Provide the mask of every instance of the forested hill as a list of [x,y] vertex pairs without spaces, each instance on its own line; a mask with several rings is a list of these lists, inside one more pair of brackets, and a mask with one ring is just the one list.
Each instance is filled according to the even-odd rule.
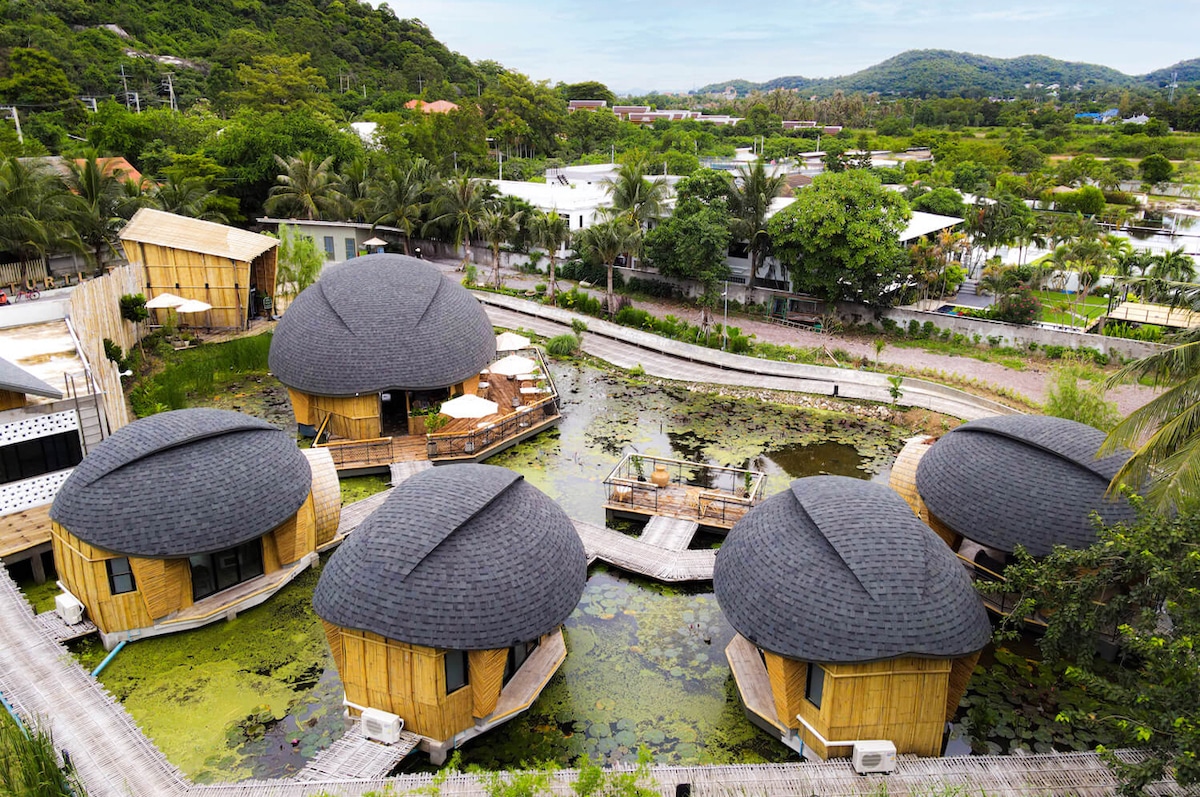
[[[238,68],[260,57],[309,55],[310,78],[317,88],[348,95],[366,88],[372,93],[424,94],[429,100],[477,93],[482,75],[467,57],[448,50],[417,20],[399,20],[387,5],[376,8],[358,0],[0,0],[0,57],[0,87],[0,97],[8,102],[50,104],[76,95],[113,96],[123,92],[122,65],[129,91],[138,91],[145,100],[156,102],[164,97],[164,73],[171,71],[178,100],[184,105],[201,96],[220,103],[220,98],[239,87]],[[46,61],[46,53],[58,62]]]
[[1063,61],[1039,55],[1029,55],[1006,59],[945,50],[911,50],[851,75],[832,78],[779,77],[761,84],[738,80],[712,84],[696,90],[699,94],[721,92],[732,85],[741,96],[755,90],[798,89],[803,93],[829,94],[837,90],[913,95],[954,94],[1010,95],[1019,92],[1027,83],[1058,84],[1064,87],[1109,87],[1160,86],[1169,81],[1173,71],[1178,70],[1180,83],[1200,78],[1200,60],[1189,61],[1142,76],[1130,76],[1108,67],[1092,64]]

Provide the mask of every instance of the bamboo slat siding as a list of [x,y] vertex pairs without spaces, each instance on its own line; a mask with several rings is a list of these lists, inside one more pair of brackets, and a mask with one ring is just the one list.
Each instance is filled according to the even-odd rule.
[[309,448],[302,450],[312,470],[313,488],[311,499],[313,503],[316,547],[320,548],[332,541],[337,536],[341,509],[341,498],[340,483],[335,465],[329,451],[323,448]]
[[903,497],[915,514],[935,531],[952,549],[956,551],[961,541],[961,537],[933,515],[917,491],[916,474],[920,461],[933,444],[933,438],[925,436],[917,436],[908,440],[894,463],[889,479],[889,486]]
[[105,411],[111,430],[115,431],[132,421],[133,417],[124,396],[118,367],[106,357],[103,344],[105,338],[112,339],[126,351],[137,343],[135,326],[121,318],[119,300],[122,295],[144,293],[140,272],[136,266],[127,265],[114,269],[105,276],[82,283],[72,291],[69,302],[69,319],[82,348],[82,352],[98,389],[102,392]]
[[505,667],[508,653],[508,649],[469,651],[469,678],[473,699],[473,715],[480,718],[488,716],[495,710],[502,686]]

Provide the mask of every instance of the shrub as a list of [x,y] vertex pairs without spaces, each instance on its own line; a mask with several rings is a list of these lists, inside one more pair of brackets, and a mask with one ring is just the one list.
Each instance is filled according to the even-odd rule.
[[919,337],[920,329],[920,324],[917,320],[913,319],[908,322],[908,329],[907,333],[909,337],[915,338]]
[[571,322],[571,326],[573,331],[576,336],[581,336],[583,332],[587,331],[587,323],[579,319],[573,319]]
[[616,314],[614,318],[615,322],[622,325],[640,329],[653,331],[655,327],[653,318],[650,313],[644,310],[630,306],[624,306]]
[[465,272],[464,284],[468,286],[472,286],[476,284],[478,275],[478,268],[473,264],[467,264]]
[[567,333],[556,336],[550,339],[547,344],[547,352],[554,357],[571,357],[576,355],[579,351],[581,343],[580,339],[575,334]]
[[539,283],[534,287],[535,292],[538,296],[542,296],[546,293],[547,289],[547,285],[544,283]]
[[124,357],[124,353],[121,346],[109,338],[103,338],[103,346],[106,358],[119,366]]
[[1048,415],[1077,421],[1104,431],[1110,431],[1122,417],[1115,403],[1107,401],[1102,387],[1089,385],[1086,381],[1080,385],[1084,373],[1078,366],[1062,367],[1056,371],[1048,390],[1044,411]]
[[1042,350],[1046,357],[1053,360],[1061,359],[1067,351],[1067,347],[1055,344],[1047,344],[1042,346]]
[[921,338],[935,338],[939,333],[937,325],[931,321],[927,321],[922,325],[921,334]]
[[656,298],[683,298],[683,292],[678,286],[664,281],[634,277],[630,277],[625,282],[626,291]]
[[993,319],[1023,325],[1028,325],[1041,318],[1042,306],[1027,285],[1021,285],[1011,293],[1002,297],[992,306],[990,314]]

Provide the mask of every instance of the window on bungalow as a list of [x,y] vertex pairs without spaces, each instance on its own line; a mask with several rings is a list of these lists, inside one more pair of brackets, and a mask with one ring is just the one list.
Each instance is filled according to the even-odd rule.
[[466,651],[458,650],[450,650],[445,652],[444,661],[447,694],[452,693],[468,685],[468,676],[467,655]]
[[136,585],[128,557],[120,558],[107,560],[106,565],[111,595],[123,594],[136,591]]
[[344,238],[346,258],[350,259],[354,258],[357,254],[355,240],[352,238]]
[[333,236],[324,236],[324,247],[326,254],[326,259],[332,260],[335,256],[335,245]]
[[822,699],[825,674],[824,670],[819,664],[813,663],[808,663],[807,668],[805,691],[805,696],[815,707],[820,708]]

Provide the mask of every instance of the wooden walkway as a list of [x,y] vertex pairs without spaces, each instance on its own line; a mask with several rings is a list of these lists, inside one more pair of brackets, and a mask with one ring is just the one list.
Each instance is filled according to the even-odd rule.
[[698,522],[684,518],[670,517],[658,515],[650,518],[638,540],[644,544],[675,551],[686,551],[699,527]]
[[89,620],[85,619],[74,625],[68,625],[54,609],[36,615],[35,621],[44,634],[53,641],[59,643],[78,639],[98,631],[97,627]]
[[711,580],[715,564],[716,550],[675,550],[654,545],[612,530],[582,521],[574,520],[575,527],[582,541],[590,562],[600,559],[620,569],[666,582],[678,582]]
[[399,743],[388,745],[364,737],[357,723],[344,733],[342,737],[316,756],[294,776],[294,780],[305,782],[322,781],[333,781],[351,778],[381,778],[387,776],[409,754],[417,747],[421,740],[421,736],[403,730]]
[[389,465],[390,479],[390,483],[393,487],[410,477],[418,473],[433,467],[432,463],[427,460],[411,460],[407,461],[394,462]]

